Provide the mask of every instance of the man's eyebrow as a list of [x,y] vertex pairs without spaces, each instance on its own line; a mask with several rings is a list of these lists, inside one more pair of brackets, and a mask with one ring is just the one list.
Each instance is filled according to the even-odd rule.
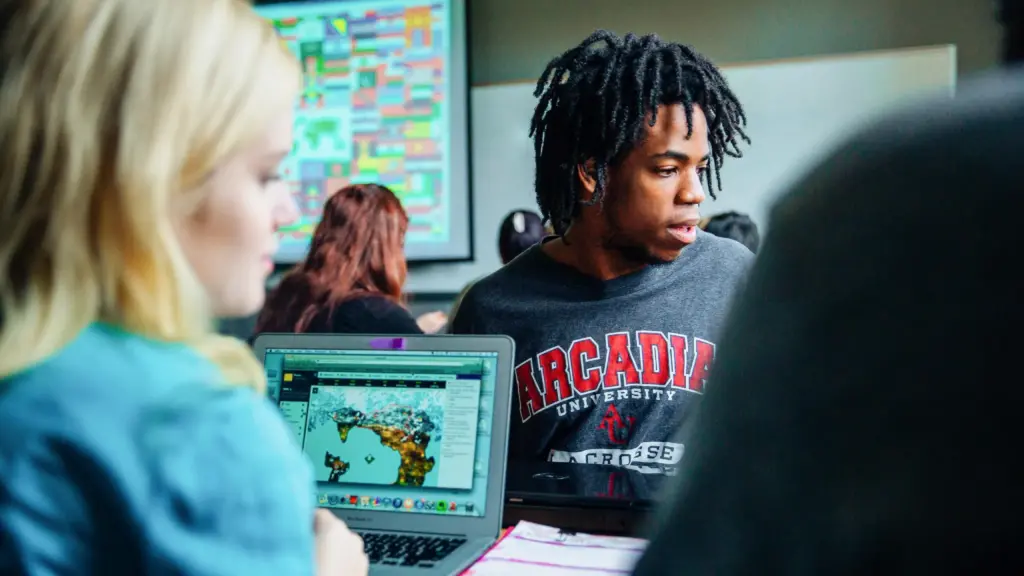
[[[693,159],[687,154],[673,150],[666,150],[666,151],[650,155],[650,159],[670,159],[678,161],[682,163],[688,163]],[[700,159],[699,163],[707,163],[710,159],[710,155],[706,155]]]

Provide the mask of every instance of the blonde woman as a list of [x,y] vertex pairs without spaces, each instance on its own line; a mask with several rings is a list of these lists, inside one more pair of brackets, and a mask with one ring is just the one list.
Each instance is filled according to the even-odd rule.
[[242,0],[0,0],[0,303],[0,574],[119,574],[246,575],[358,574],[367,572],[361,541],[331,515],[314,516],[311,473],[273,406],[264,401],[262,368],[242,343],[213,335],[212,316],[250,314],[261,308],[276,228],[289,215],[276,167],[291,147],[291,108],[299,86],[299,71],[272,31]]

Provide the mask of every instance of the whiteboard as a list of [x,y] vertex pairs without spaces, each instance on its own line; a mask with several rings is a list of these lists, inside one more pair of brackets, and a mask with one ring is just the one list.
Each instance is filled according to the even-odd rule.
[[[767,213],[778,194],[859,125],[908,98],[941,92],[952,95],[956,79],[956,49],[951,45],[722,67],[725,76],[746,111],[751,145],[744,147],[744,158],[727,158],[722,173],[723,188],[714,202],[709,196],[701,211],[707,215],[728,210],[747,212],[764,231]],[[508,212],[517,209],[536,209],[533,146],[527,132],[535,104],[533,82],[477,87],[471,92],[472,180],[475,262],[417,267],[410,271],[407,292],[458,292],[466,283],[494,271],[501,265],[497,250],[497,227]]]

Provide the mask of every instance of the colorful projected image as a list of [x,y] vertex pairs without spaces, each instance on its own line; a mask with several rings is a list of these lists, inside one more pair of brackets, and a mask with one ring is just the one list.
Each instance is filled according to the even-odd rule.
[[297,260],[306,253],[311,233],[318,222],[326,197],[349,183],[377,183],[390,187],[401,199],[410,217],[407,243],[443,243],[449,241],[449,137],[447,133],[448,56],[447,39],[449,12],[446,3],[426,3],[422,0],[388,0],[371,2],[340,2],[273,6],[257,8],[275,25],[285,43],[301,62],[304,73],[304,88],[297,108],[294,149],[282,168],[283,177],[290,185],[302,215],[297,223],[281,232],[279,260]]

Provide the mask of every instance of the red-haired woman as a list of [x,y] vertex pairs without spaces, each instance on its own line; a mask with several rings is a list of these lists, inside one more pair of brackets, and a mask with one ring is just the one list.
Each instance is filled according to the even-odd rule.
[[446,319],[438,313],[425,315],[419,322],[411,316],[402,303],[402,292],[407,270],[403,247],[409,219],[397,197],[386,187],[371,184],[358,184],[343,188],[330,197],[325,205],[322,219],[315,230],[307,258],[288,273],[270,295],[257,323],[256,332],[290,332],[412,334],[439,331]]

